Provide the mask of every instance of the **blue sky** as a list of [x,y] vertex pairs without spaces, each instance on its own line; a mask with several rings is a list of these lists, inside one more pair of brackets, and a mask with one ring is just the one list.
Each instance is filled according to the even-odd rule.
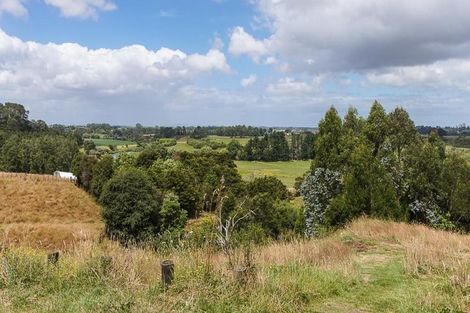
[[147,125],[217,125],[240,124],[275,126],[315,126],[330,106],[335,105],[343,114],[351,104],[364,116],[375,98],[389,110],[399,105],[405,107],[418,124],[453,125],[470,122],[470,5],[468,1],[456,0],[450,5],[445,0],[385,0],[378,3],[372,0],[197,0],[149,1],[83,0],[0,0],[0,102],[21,102],[30,110],[32,118],[45,120],[50,123],[70,123],[105,122],[130,125],[138,122]]

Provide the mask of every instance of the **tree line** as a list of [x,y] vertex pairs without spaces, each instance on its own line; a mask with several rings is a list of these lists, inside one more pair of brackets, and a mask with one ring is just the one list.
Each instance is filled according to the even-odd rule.
[[317,235],[326,229],[335,228],[361,215],[404,221],[423,223],[441,228],[470,230],[470,166],[459,154],[446,152],[445,144],[435,131],[428,137],[420,137],[413,122],[403,108],[398,107],[387,114],[379,102],[374,102],[366,119],[359,117],[355,108],[350,108],[346,116],[342,120],[334,107],[330,109],[320,123],[318,136],[315,142],[315,157],[312,163],[311,170],[305,178],[300,188],[305,201],[306,233],[311,236]]
[[314,145],[315,136],[312,132],[293,133],[289,135],[290,143],[287,139],[286,133],[283,131],[274,131],[274,132],[263,135],[265,136],[251,138],[244,147],[236,143],[230,143],[227,148],[230,154],[236,159],[251,161],[277,161],[300,160],[308,160],[313,158],[314,154]]
[[52,174],[55,170],[69,171],[71,167],[72,161],[78,152],[81,141],[81,137],[74,133],[63,133],[53,128],[49,128],[47,124],[43,121],[29,121],[29,113],[22,105],[14,103],[0,104],[0,171],[33,173],[40,174]]
[[[78,179],[78,183],[95,197],[103,207],[103,216],[105,221],[107,234],[125,244],[132,242],[151,242],[163,236],[169,236],[174,240],[182,239],[189,218],[202,218],[207,215],[221,214],[226,218],[253,212],[237,229],[237,235],[260,242],[268,238],[276,238],[287,232],[301,233],[303,228],[303,213],[289,202],[290,195],[286,187],[277,179],[273,177],[258,178],[250,182],[243,182],[234,162],[226,152],[206,150],[194,152],[177,152],[169,153],[162,145],[154,144],[146,147],[144,151],[138,155],[121,154],[116,159],[108,155],[98,158],[81,152],[74,161],[73,170]],[[213,238],[216,228],[212,223],[201,231],[193,232],[194,241],[202,243]]]

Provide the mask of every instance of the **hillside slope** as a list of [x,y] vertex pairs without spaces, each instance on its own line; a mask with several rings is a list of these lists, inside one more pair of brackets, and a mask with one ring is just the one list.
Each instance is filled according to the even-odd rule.
[[[434,230],[424,226],[365,219],[361,219],[326,238],[287,243],[280,242],[251,249],[253,274],[245,285],[237,283],[232,272],[227,269],[227,257],[211,248],[197,249],[179,249],[164,255],[151,250],[136,248],[127,249],[108,241],[97,243],[87,242],[66,253],[56,266],[46,266],[44,252],[21,249],[12,249],[0,255],[0,273],[0,312],[251,312],[453,312],[470,312],[470,236]],[[166,291],[160,284],[160,260],[171,258],[175,264],[175,281]],[[103,266],[102,259],[105,254],[113,260]],[[240,262],[245,258],[241,252],[234,258]]]
[[70,182],[59,180],[47,175],[35,175],[0,173],[0,240],[7,245],[24,245],[33,247],[52,248],[64,248],[73,242],[90,238],[97,238],[102,228],[100,208],[88,194]]

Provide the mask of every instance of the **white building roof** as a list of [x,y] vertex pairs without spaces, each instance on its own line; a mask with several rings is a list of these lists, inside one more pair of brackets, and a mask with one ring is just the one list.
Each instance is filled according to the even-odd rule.
[[55,171],[53,175],[61,178],[75,180],[76,178],[76,176],[69,172]]

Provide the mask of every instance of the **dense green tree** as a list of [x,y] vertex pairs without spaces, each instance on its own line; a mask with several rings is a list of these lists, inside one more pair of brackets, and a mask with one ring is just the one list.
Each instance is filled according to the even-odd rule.
[[286,187],[278,178],[270,176],[263,177],[259,177],[248,183],[247,188],[248,195],[252,197],[256,195],[256,194],[265,193],[269,194],[271,198],[279,200],[287,200],[289,197],[289,193]]
[[134,154],[122,153],[120,153],[117,157],[114,162],[114,172],[116,172],[125,171],[136,167],[136,158]]
[[158,159],[164,159],[166,158],[168,153],[166,149],[162,145],[156,144],[152,144],[154,145],[147,146],[137,157],[136,162],[136,166],[140,167],[149,168],[153,163],[155,161]]
[[453,221],[467,231],[470,231],[470,165],[459,155],[452,153],[447,156],[443,164],[442,176],[440,182],[442,191],[445,196],[446,201],[445,205]]
[[85,140],[83,144],[85,152],[88,154],[91,152],[89,151],[96,150],[96,146],[94,142],[95,141],[89,140]]
[[190,217],[196,217],[198,211],[201,195],[200,185],[197,184],[197,178],[193,170],[185,165],[180,161],[171,160],[171,159],[165,161],[159,159],[150,167],[149,172],[156,187],[162,190],[168,190],[173,192],[178,196],[181,209],[185,210]]
[[70,171],[73,159],[78,152],[78,146],[74,140],[70,138],[58,135],[44,134],[11,133],[6,136],[0,151],[0,162],[4,170],[12,172],[19,172],[45,174],[51,174],[55,171]]
[[185,210],[181,208],[178,197],[175,193],[170,192],[165,194],[161,208],[159,213],[160,219],[160,231],[175,231],[182,230],[185,226],[188,218]]
[[109,155],[106,155],[93,166],[92,171],[92,178],[91,182],[90,191],[95,197],[99,198],[103,189],[104,185],[111,179],[114,173],[114,166],[113,157]]
[[401,107],[397,107],[388,115],[390,140],[393,151],[397,154],[399,162],[401,161],[401,156],[403,149],[416,142],[418,134],[414,123],[410,118],[407,112]]
[[364,126],[364,133],[367,139],[372,143],[373,147],[373,152],[374,156],[377,156],[384,143],[389,132],[389,124],[387,115],[383,107],[379,102],[375,101],[372,106],[370,110],[369,114]]
[[348,111],[344,119],[343,126],[343,130],[344,132],[351,131],[353,135],[358,136],[360,135],[364,125],[364,120],[360,117],[359,117],[357,109],[353,107],[349,107]]
[[[274,199],[267,193],[259,193],[252,198],[244,205],[246,206],[245,210],[249,209],[252,213],[249,219],[242,221],[245,227],[250,224],[259,225],[264,231],[266,236],[277,238],[283,233],[287,231],[293,231],[295,227],[299,212],[287,201],[282,201]],[[246,212],[238,212],[240,217]]]
[[313,168],[324,168],[332,170],[339,170],[343,165],[341,157],[342,153],[341,143],[342,129],[342,122],[335,107],[331,107],[326,113],[324,118],[319,122],[319,130],[317,138],[315,142],[315,158],[312,164]]
[[399,203],[394,190],[391,178],[383,166],[373,155],[373,148],[365,143],[359,143],[352,154],[350,163],[346,169],[343,176],[343,187],[338,199],[335,199],[325,212],[325,220],[328,225],[341,225],[350,220],[363,214],[374,217],[399,219],[404,217],[404,212],[400,211]]
[[238,159],[243,149],[243,147],[239,142],[235,140],[231,140],[227,146],[227,150],[229,155],[231,159],[236,160]]
[[15,103],[9,103],[1,104],[0,102],[0,129],[11,131],[26,131],[30,129],[30,123],[28,119],[29,111],[26,110],[23,105]]
[[109,180],[104,187],[100,198],[100,202],[103,207],[103,218],[105,222],[106,232],[110,237],[117,239],[124,243],[133,242],[138,242],[149,238],[157,233],[159,228],[159,216],[160,204],[150,180],[142,170],[132,169],[119,173]]
[[72,163],[72,172],[77,178],[77,184],[87,191],[90,191],[93,174],[93,168],[97,161],[96,157],[88,155],[82,153],[77,154]]

